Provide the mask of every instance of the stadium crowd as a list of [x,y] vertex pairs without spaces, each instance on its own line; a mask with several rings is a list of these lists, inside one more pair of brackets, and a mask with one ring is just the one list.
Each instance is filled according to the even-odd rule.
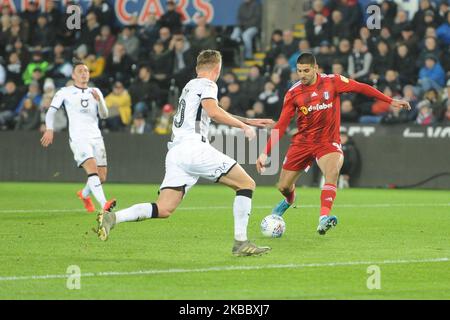
[[[100,125],[106,130],[139,133],[155,132],[165,134],[170,132],[170,119],[175,111],[180,88],[195,74],[195,57],[202,49],[218,49],[224,53],[225,70],[218,82],[220,105],[235,114],[251,117],[269,117],[277,119],[281,111],[284,94],[297,79],[294,63],[301,52],[310,51],[315,52],[321,72],[342,74],[351,78],[374,86],[387,95],[408,100],[413,108],[412,112],[398,111],[384,102],[367,100],[361,96],[349,94],[342,95],[341,101],[342,121],[357,123],[416,123],[420,125],[450,124],[450,12],[447,0],[438,1],[420,0],[420,8],[411,19],[394,1],[384,1],[380,4],[382,16],[381,29],[369,30],[364,22],[363,11],[357,0],[311,1],[311,8],[304,18],[306,38],[295,38],[293,30],[274,30],[269,45],[266,49],[263,67],[252,66],[245,81],[240,81],[231,69],[236,66],[241,47],[247,60],[254,56],[255,40],[261,36],[261,4],[256,0],[243,0],[237,15],[238,25],[217,27],[209,24],[201,14],[195,15],[195,24],[185,26],[174,1],[167,1],[167,11],[160,17],[150,14],[144,24],[119,27],[115,22],[114,9],[105,0],[95,0],[84,16],[81,30],[69,30],[66,25],[67,15],[61,14],[52,1],[46,12],[41,12],[33,1],[25,12],[13,13],[8,6],[0,7],[0,130],[43,130],[45,114],[57,89],[71,84],[72,62],[74,58],[85,62],[91,71],[91,83],[102,90],[110,113],[109,118]],[[66,130],[67,122],[64,112],[58,112],[54,130]]]

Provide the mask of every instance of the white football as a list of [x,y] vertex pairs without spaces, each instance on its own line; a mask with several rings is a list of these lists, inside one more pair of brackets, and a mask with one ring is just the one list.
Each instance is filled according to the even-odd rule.
[[277,238],[281,237],[284,233],[286,229],[286,225],[285,222],[282,217],[279,216],[274,214],[272,214],[267,216],[262,220],[261,225],[261,231],[264,236],[269,237]]

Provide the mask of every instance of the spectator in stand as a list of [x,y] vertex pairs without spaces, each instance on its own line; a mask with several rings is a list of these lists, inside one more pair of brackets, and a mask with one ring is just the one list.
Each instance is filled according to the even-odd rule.
[[436,11],[436,22],[440,25],[446,22],[447,18],[447,13],[449,12],[449,8],[450,2],[449,4],[448,0],[441,0],[439,6]]
[[433,56],[439,59],[440,55],[441,57],[441,52],[437,44],[437,41],[435,37],[426,37],[424,40],[424,47],[420,52],[418,59],[417,57],[417,62],[416,66],[419,67],[423,65],[427,56]]
[[391,69],[387,70],[386,70],[385,74],[384,74],[382,79],[380,82],[380,87],[383,88],[388,87],[391,89],[392,93],[393,96],[397,96],[401,95],[402,89],[402,87],[397,72]]
[[349,24],[343,19],[343,14],[340,10],[336,10],[332,12],[331,17],[330,39],[332,43],[334,46],[338,46],[341,39],[350,39],[352,34],[350,30]]
[[172,61],[171,56],[171,52],[164,49],[164,43],[159,39],[154,45],[149,60],[151,68],[153,72],[154,77],[158,84],[162,89],[168,89],[170,77],[173,69]]
[[349,40],[347,39],[343,39],[341,40],[340,40],[337,52],[334,55],[334,60],[342,65],[344,69],[346,74],[348,74],[349,56],[350,58],[351,52],[351,45]]
[[329,24],[328,19],[324,16],[320,14],[316,14],[313,20],[308,20],[305,27],[307,38],[311,46],[311,47],[315,48],[319,46],[321,41],[330,39],[330,35]]
[[37,130],[40,125],[40,112],[37,106],[36,106],[31,98],[26,98],[23,103],[23,107],[18,116],[18,119],[14,129],[18,130],[29,131]]
[[284,30],[283,33],[283,41],[281,45],[280,50],[275,56],[279,56],[277,55],[282,54],[286,57],[291,57],[298,49],[298,42],[294,37],[293,32],[290,30]]
[[172,34],[169,28],[167,27],[161,27],[159,30],[159,38],[158,40],[162,43],[164,47],[164,51],[168,50],[169,48],[172,37]]
[[239,24],[233,30],[233,32],[230,37],[233,40],[238,42],[243,41],[245,50],[244,55],[246,59],[253,59],[253,39],[257,36],[260,31],[261,26],[262,12],[261,4],[255,0],[243,0],[239,8],[237,20]]
[[272,74],[277,74],[280,78],[280,84],[282,87],[286,87],[288,80],[289,82],[291,72],[291,68],[286,57],[282,54],[280,54],[276,59]]
[[254,67],[251,67],[247,77],[246,81],[243,82],[242,86],[242,90],[245,95],[247,95],[248,104],[253,105],[255,101],[256,101],[259,94],[263,89],[264,87],[264,79],[261,75],[260,69],[256,66],[252,66]]
[[354,109],[353,103],[350,99],[346,99],[341,102],[341,118],[342,122],[347,123],[357,123],[359,118],[359,114],[357,110]]
[[[41,102],[40,109],[40,130],[38,130],[42,133],[46,131],[46,127],[45,123],[46,113],[51,106],[52,98],[53,97],[48,96],[44,96]],[[60,132],[66,129],[67,129],[67,125],[68,123],[64,108],[61,108],[56,112],[53,127],[54,132]]]
[[420,23],[421,23],[424,21],[425,13],[429,10],[433,11],[434,9],[431,4],[430,0],[420,0],[419,5],[419,9],[416,11],[412,20],[412,25],[416,27],[418,27]]
[[143,25],[137,27],[137,37],[139,38],[142,50],[140,54],[142,56],[152,49],[154,43],[158,40],[159,36],[159,32],[160,26],[158,22],[158,19],[155,13],[149,13]]
[[425,62],[419,72],[419,79],[418,84],[422,92],[428,91],[429,89],[433,88],[437,90],[441,90],[445,83],[445,73],[442,67],[434,55],[430,55],[425,58]]
[[331,68],[331,74],[337,74],[347,76],[347,74],[342,64],[335,60],[332,65]]
[[335,1],[329,1],[329,7],[332,12],[336,10],[340,10],[343,14],[343,19],[349,26],[351,32],[353,33],[351,39],[357,36],[358,31],[361,24],[362,18],[362,12],[359,6],[358,0],[337,0]]
[[47,17],[45,14],[40,14],[37,21],[37,25],[33,27],[30,40],[30,44],[33,50],[41,50],[44,52],[50,52],[55,43],[56,34],[54,29],[48,24]]
[[390,28],[386,27],[383,27],[380,32],[378,39],[378,41],[385,41],[391,50],[392,50],[396,47],[396,43],[391,33]]
[[178,34],[173,37],[171,47],[173,66],[172,75],[176,82],[176,84],[179,88],[183,88],[186,84],[193,77],[195,67],[194,64],[195,59],[190,48],[186,43],[186,40],[183,34]]
[[315,55],[317,63],[319,67],[322,71],[324,73],[329,73],[331,72],[331,68],[333,57],[333,55],[331,51],[330,44],[327,40],[323,40],[325,41],[322,41],[319,48],[319,52]]
[[421,40],[425,35],[426,31],[428,27],[438,28],[438,24],[435,20],[435,11],[430,9],[425,11],[424,15],[423,20],[419,21],[419,25],[416,26],[416,33]]
[[282,103],[282,99],[279,93],[276,89],[275,83],[269,81],[264,84],[264,91],[259,94],[258,98],[264,105],[264,109],[265,113],[269,118],[278,119],[281,112]]
[[348,64],[348,73],[351,78],[358,81],[362,82],[366,82],[369,78],[369,74],[373,58],[370,52],[369,53],[367,47],[363,43],[361,39],[354,39],[353,50],[349,57]]
[[59,25],[60,21],[60,13],[56,6],[56,1],[49,1],[45,3],[45,13],[48,21],[48,25],[54,30],[56,31]]
[[249,108],[248,104],[248,100],[246,98],[243,94],[241,90],[239,82],[233,82],[228,85],[228,94],[226,94],[230,97],[231,101],[231,104],[230,113],[235,114],[241,116],[245,116],[246,112]]
[[446,19],[444,23],[443,23],[436,29],[436,33],[439,40],[442,44],[446,46],[450,46],[450,11],[448,11],[446,15]]
[[119,131],[124,127],[130,124],[132,111],[131,108],[131,98],[128,92],[120,81],[116,81],[114,84],[113,89],[111,93],[105,97],[105,102],[108,108],[109,114],[106,123],[107,128],[113,131]]
[[442,123],[446,125],[450,125],[450,100],[447,100],[446,104],[446,108],[442,122]]
[[112,52],[109,56],[106,61],[105,74],[108,78],[108,82],[120,81],[123,83],[128,84],[130,80],[131,74],[131,69],[133,62],[131,58],[126,54],[126,49],[122,44],[116,43],[113,48]]
[[247,110],[246,115],[247,118],[265,118],[266,116],[265,112],[264,111],[264,104],[260,101],[256,101],[253,105],[251,109]]
[[48,62],[44,60],[42,53],[38,51],[35,51],[32,56],[32,60],[27,66],[23,74],[23,80],[25,85],[29,85],[32,81],[32,76],[35,69],[39,69],[43,72],[44,76],[47,71],[49,66]]
[[205,26],[197,26],[194,31],[194,35],[190,42],[192,47],[192,53],[195,57],[203,50],[211,49],[213,50],[217,48],[217,43],[215,38],[211,36],[210,32],[208,30]]
[[41,102],[42,96],[39,83],[35,81],[34,81],[29,84],[28,89],[28,90],[22,98],[21,100],[14,111],[14,115],[18,115],[22,111],[24,104],[25,100],[30,99],[31,99],[34,104],[38,106],[39,106]]
[[22,70],[23,66],[18,54],[15,52],[11,52],[13,53],[10,53],[8,58],[8,62],[6,65],[6,78],[13,81],[14,83],[18,85],[22,85],[23,84],[22,77]]
[[416,123],[423,126],[432,125],[435,123],[435,119],[433,113],[430,102],[427,100],[422,100],[422,101],[418,103],[417,107],[418,111],[418,114],[416,119]]
[[401,33],[404,28],[409,24],[408,15],[407,11],[403,10],[398,10],[392,26],[391,29],[393,38],[398,41],[401,37]]
[[140,42],[137,36],[134,34],[135,32],[134,28],[130,26],[125,26],[122,30],[118,37],[117,42],[118,43],[122,44],[125,48],[128,55],[133,61],[137,61],[138,60],[139,52]]
[[225,95],[221,97],[219,101],[219,106],[224,110],[230,112],[229,110],[231,109],[231,98],[229,96]]
[[408,48],[409,53],[412,57],[416,57],[417,55],[417,44],[419,40],[417,37],[411,24],[407,24],[403,29],[401,32],[401,37],[399,41],[401,43],[405,44]]
[[[40,14],[38,3],[37,1],[30,1],[26,7],[25,5],[25,9],[26,10],[21,13],[21,17],[23,20],[24,24],[24,28],[28,28],[32,29],[37,23],[38,18]],[[23,40],[28,41],[28,37]]]
[[308,20],[313,21],[315,16],[318,14],[320,14],[328,18],[330,14],[330,11],[328,7],[326,6],[325,5],[323,0],[314,0],[312,3],[312,8],[308,11],[307,16]]
[[105,59],[111,54],[113,47],[116,42],[116,37],[111,32],[111,27],[108,25],[104,25],[101,27],[100,34],[96,37],[95,44],[95,53],[97,56],[101,56],[105,58]]
[[101,56],[99,57],[98,57],[94,54],[89,54],[83,61],[86,65],[88,68],[90,72],[90,79],[96,84],[96,80],[103,76],[104,71],[105,67],[105,58]]
[[388,27],[392,27],[393,24],[397,13],[397,5],[394,1],[390,0],[384,0],[381,4],[381,20],[383,25]]
[[378,80],[385,74],[387,70],[394,68],[394,58],[386,42],[380,41],[377,46],[377,50],[374,54],[373,61],[371,66],[371,70],[370,79],[374,82]]
[[79,37],[78,43],[79,45],[84,44],[88,47],[88,52],[94,52],[95,45],[95,41],[97,37],[100,33],[100,25],[98,22],[97,15],[93,12],[91,12],[87,14],[86,19],[86,25],[82,27],[81,32],[80,39]]
[[436,121],[441,121],[443,117],[445,110],[445,105],[442,100],[441,97],[435,89],[430,89],[424,93],[423,98],[424,99],[428,100],[430,102],[430,106],[433,111],[434,119],[435,117]]
[[402,85],[409,84],[415,84],[417,80],[417,69],[415,65],[415,60],[409,53],[408,46],[404,44],[400,44],[396,49],[396,53],[394,57],[394,68],[399,74],[399,78]]
[[152,69],[148,66],[144,65],[139,68],[138,75],[138,79],[134,82],[133,82],[129,88],[129,93],[131,97],[132,107],[134,114],[142,114],[147,118],[149,114],[153,110],[153,106],[157,106],[162,103],[161,98],[162,93],[160,88],[156,81],[152,80]]
[[347,133],[343,132],[340,133],[342,150],[344,155],[344,162],[342,167],[340,171],[340,175],[338,181],[338,188],[349,188],[353,183],[357,175],[361,165],[360,153],[353,140],[349,137]]
[[115,17],[114,9],[111,6],[108,1],[104,0],[93,0],[91,7],[88,10],[88,14],[92,12],[93,13],[95,14],[98,19],[100,25],[107,25],[111,26],[114,25],[114,21]]
[[288,61],[291,71],[297,70],[297,60],[301,53],[304,52],[310,52],[312,51],[308,40],[304,39],[303,39],[298,42],[298,51],[289,57],[285,56],[289,59]]
[[408,101],[410,103],[411,109],[408,114],[408,119],[411,123],[412,122],[416,119],[417,115],[417,107],[418,99],[415,93],[414,86],[410,85],[406,85],[403,87],[403,91],[402,100]]
[[143,114],[139,113],[133,117],[133,122],[130,128],[130,133],[133,134],[148,134],[152,132],[152,128],[150,124],[146,122],[145,116]]
[[12,125],[13,120],[15,116],[15,110],[19,103],[21,99],[22,94],[17,88],[16,84],[12,81],[8,80],[5,85],[5,92],[2,94],[0,91],[0,130],[5,130]]
[[160,18],[159,23],[162,27],[166,27],[170,29],[171,33],[176,33],[181,31],[182,23],[182,18],[181,14],[176,11],[176,5],[175,1],[171,0],[167,0],[167,11]]
[[[385,102],[380,100],[376,100],[376,101],[361,105],[362,115],[359,120],[360,123],[367,124],[374,123],[372,124],[380,123],[384,115],[388,113],[390,109],[390,103]],[[383,91],[384,94],[388,96],[393,97],[391,87],[386,86]]]
[[359,37],[362,41],[365,46],[367,47],[370,52],[375,52],[377,49],[377,45],[379,41],[382,41],[386,43],[386,41],[382,39],[381,40],[371,33],[371,31],[365,26],[364,26],[360,28],[359,33]]
[[219,91],[219,99],[222,95],[223,96],[228,94],[228,85],[235,82],[238,82],[238,80],[236,76],[233,72],[229,71],[230,72],[226,72],[221,78],[220,77],[217,83]]
[[283,32],[279,29],[277,29],[273,31],[271,38],[270,45],[266,50],[266,56],[264,60],[264,65],[268,66],[269,71],[270,69],[271,71],[276,57],[279,53],[281,50],[281,46],[283,42]]

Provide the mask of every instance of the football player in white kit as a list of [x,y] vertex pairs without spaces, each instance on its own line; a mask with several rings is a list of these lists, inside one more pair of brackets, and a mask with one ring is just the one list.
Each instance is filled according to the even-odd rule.
[[47,148],[53,141],[54,136],[53,129],[54,118],[57,111],[63,106],[67,114],[69,125],[69,140],[71,149],[78,167],[83,167],[88,177],[87,183],[83,189],[77,192],[78,197],[81,199],[87,211],[91,212],[95,211],[95,207],[88,194],[92,193],[104,211],[111,211],[117,203],[115,199],[107,201],[102,188],[102,183],[106,181],[107,169],[107,161],[105,148],[102,135],[98,125],[98,115],[103,119],[108,117],[108,111],[102,93],[96,88],[89,88],[88,83],[90,78],[88,66],[81,62],[75,62],[73,68],[72,77],[75,85],[62,88],[55,94],[50,107],[46,115],[46,130],[41,140],[41,144]]
[[247,227],[252,205],[252,196],[255,189],[255,182],[235,160],[220,152],[209,144],[208,138],[208,130],[211,119],[219,123],[242,129],[247,137],[251,139],[255,137],[255,130],[248,125],[261,127],[273,125],[273,120],[267,119],[246,119],[233,116],[219,107],[217,99],[218,89],[216,83],[221,71],[222,58],[220,52],[212,50],[206,50],[201,52],[197,58],[197,78],[192,80],[185,86],[179,99],[178,109],[173,121],[173,131],[172,140],[168,145],[169,150],[166,156],[166,168],[165,177],[160,187],[160,192],[157,202],[138,204],[126,209],[109,213],[99,213],[97,234],[101,240],[107,240],[112,228],[119,223],[155,218],[168,218],[179,205],[187,191],[194,186],[200,177],[227,185],[236,191],[236,195],[233,206],[235,242],[231,252],[235,255],[240,256],[259,255],[269,251],[270,247],[260,247],[249,241],[247,237]]

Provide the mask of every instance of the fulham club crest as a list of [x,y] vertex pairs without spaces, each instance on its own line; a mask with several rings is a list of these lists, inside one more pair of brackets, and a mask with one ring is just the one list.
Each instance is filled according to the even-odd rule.
[[325,91],[323,95],[325,100],[328,100],[329,98],[329,92],[327,91]]

